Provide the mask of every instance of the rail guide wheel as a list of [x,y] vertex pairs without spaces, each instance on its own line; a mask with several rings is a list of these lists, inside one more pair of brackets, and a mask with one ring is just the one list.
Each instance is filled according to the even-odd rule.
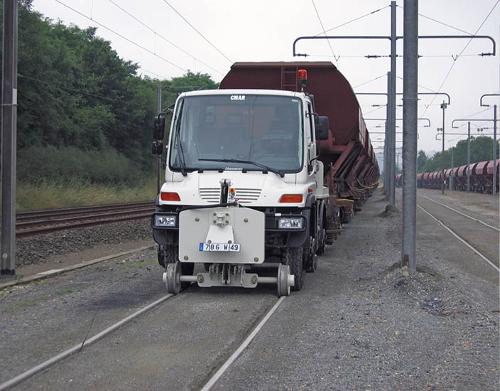
[[277,279],[277,293],[278,297],[285,296],[289,296],[291,288],[294,284],[294,276],[290,274],[290,266],[281,264],[278,266]]
[[181,289],[181,283],[180,279],[181,271],[181,266],[179,261],[174,263],[168,263],[164,275],[164,280],[168,293],[174,294],[178,294]]

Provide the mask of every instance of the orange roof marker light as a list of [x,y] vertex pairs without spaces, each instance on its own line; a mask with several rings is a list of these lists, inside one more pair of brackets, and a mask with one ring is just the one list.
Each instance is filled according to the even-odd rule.
[[305,88],[307,83],[308,74],[306,69],[298,69],[297,72],[297,78],[302,91],[304,91]]

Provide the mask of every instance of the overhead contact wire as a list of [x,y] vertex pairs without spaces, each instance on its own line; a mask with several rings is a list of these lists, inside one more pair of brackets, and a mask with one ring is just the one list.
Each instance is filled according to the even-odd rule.
[[339,28],[347,25],[360,20],[364,18],[372,15],[386,8],[390,7],[391,6],[387,6],[380,8],[362,15],[358,17],[352,19],[341,24],[328,29],[314,35],[317,36],[335,30]]
[[[314,1],[315,0],[311,0],[312,4],[314,9],[320,25],[323,31],[323,35],[326,37],[327,36],[326,31],[323,24],[318,10]],[[336,62],[338,62],[338,58],[335,54],[331,45],[331,43],[329,39],[327,39],[327,42],[333,57],[334,58]]]
[[387,74],[383,74],[381,75],[364,82],[353,87],[353,89],[355,89],[368,84],[382,78],[387,76]]
[[[442,88],[446,82],[450,75],[457,61],[468,47],[474,38],[472,36],[467,42],[464,47],[459,54],[455,57],[453,57],[453,61],[438,89],[440,92]],[[473,36],[477,35],[477,34],[493,12],[500,2],[500,0],[497,0],[491,9],[481,23],[474,33]],[[433,103],[437,96],[434,96],[432,100],[431,99],[431,104]],[[428,106],[424,111],[423,115],[424,114],[425,114],[428,108]]]
[[186,18],[174,7],[166,0],[162,0],[166,5],[174,11],[177,15],[183,19],[185,23],[186,23],[212,47],[228,61],[231,63],[234,62],[229,58],[215,45],[202,33]]
[[56,2],[75,13],[88,20],[95,23],[106,30],[114,34],[133,45],[143,50],[167,63],[172,66],[184,72],[188,70],[175,63],[157,54],[153,51],[136,42],[121,34],[93,18],[92,18],[85,14],[79,11],[65,3],[60,0],[55,0]]
[[220,74],[224,74],[223,73],[190,53],[184,49],[168,39],[141,20],[133,14],[118,4],[113,0],[107,0],[112,4],[119,9],[124,13],[133,19],[151,32],[175,48],[197,61],[216,72]]

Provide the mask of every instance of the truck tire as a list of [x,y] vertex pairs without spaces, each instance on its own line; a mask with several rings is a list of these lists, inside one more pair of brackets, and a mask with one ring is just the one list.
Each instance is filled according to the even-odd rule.
[[317,229],[317,238],[318,242],[317,245],[316,254],[319,256],[324,254],[325,250],[326,242],[327,238],[326,231],[326,227],[327,221],[326,212],[325,210],[322,214],[321,218],[319,219],[319,223]]
[[[166,267],[167,264],[171,263],[175,263],[179,261],[178,256],[178,245],[168,245],[166,246],[161,246],[158,250],[158,261],[161,266]],[[186,263],[180,262],[181,270],[181,275],[193,275],[194,267],[194,263]],[[187,288],[191,283],[189,282],[181,282],[181,289]]]
[[341,222],[343,224],[347,224],[351,221],[352,217],[352,214],[350,213],[342,213]]
[[324,227],[323,227],[319,235],[320,241],[318,245],[318,249],[317,249],[316,253],[318,256],[323,255],[325,251],[326,239],[326,231]]
[[315,239],[311,236],[310,235],[309,242],[309,246],[303,248],[303,258],[304,270],[309,273],[315,272],[316,268],[317,270],[318,256],[316,255],[315,244]]
[[290,267],[290,272],[294,277],[294,285],[291,289],[295,291],[299,291],[302,289],[304,282],[304,264],[303,266],[304,259],[303,257],[304,251],[302,247],[296,247],[292,248],[290,247],[285,249],[285,256],[284,263]]

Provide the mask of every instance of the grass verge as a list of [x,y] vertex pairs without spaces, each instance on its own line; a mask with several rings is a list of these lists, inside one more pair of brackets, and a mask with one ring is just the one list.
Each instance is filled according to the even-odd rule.
[[59,183],[49,182],[31,183],[21,182],[17,184],[17,210],[21,211],[37,209],[59,208],[80,206],[97,205],[142,201],[153,201],[156,194],[156,186],[154,178],[143,183],[131,186],[127,185],[114,185],[92,184],[76,182],[71,182]]

